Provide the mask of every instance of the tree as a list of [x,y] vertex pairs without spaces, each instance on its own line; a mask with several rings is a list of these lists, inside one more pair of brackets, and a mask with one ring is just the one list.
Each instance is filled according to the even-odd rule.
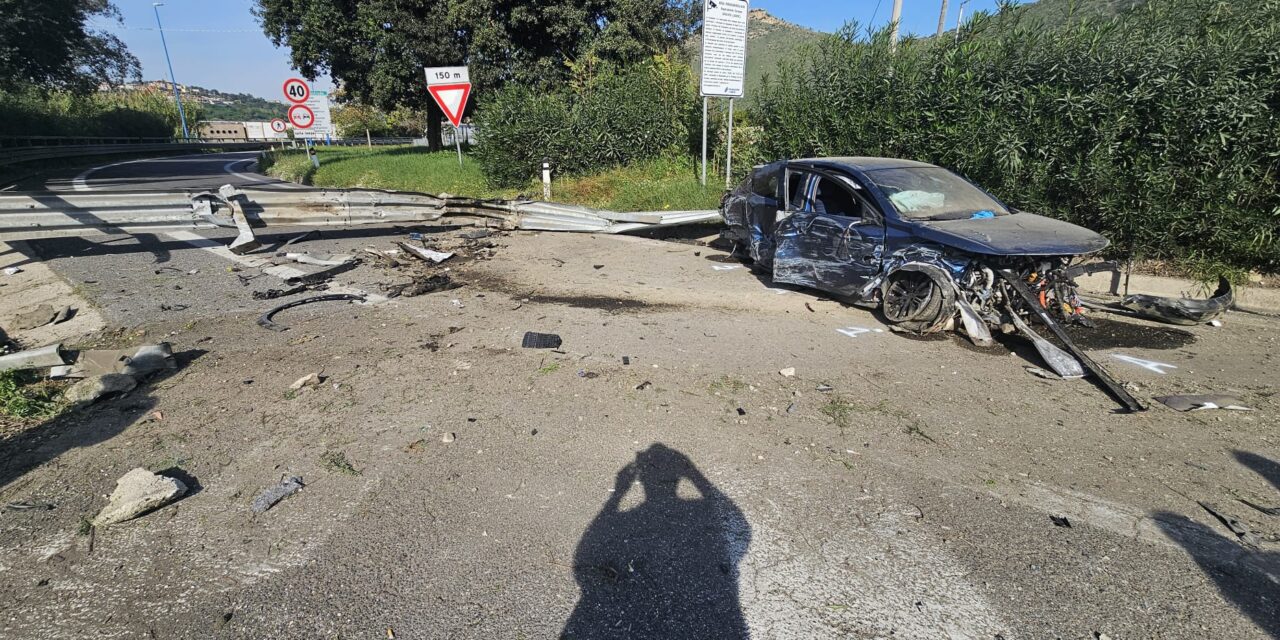
[[333,115],[333,120],[338,129],[339,136],[345,138],[365,136],[367,131],[370,135],[383,136],[388,132],[388,119],[386,114],[375,107],[357,103],[349,103],[336,110]]
[[93,90],[103,83],[117,85],[140,74],[140,64],[117,37],[86,27],[91,18],[121,19],[117,10],[108,0],[0,0],[0,56],[0,88],[11,90],[24,86],[35,86],[45,89],[64,89],[83,94]]
[[562,82],[569,76],[570,63],[580,58],[596,58],[611,62],[633,62],[682,42],[697,22],[699,0],[256,0],[255,14],[276,46],[289,46],[294,67],[311,80],[327,71],[351,99],[389,112],[400,106],[426,111],[431,148],[439,148],[441,112],[426,91],[423,67],[468,64],[477,92],[482,94],[512,82],[533,87],[548,87]]
[[440,148],[441,113],[426,91],[423,68],[464,64],[465,51],[457,31],[450,26],[447,0],[313,0],[306,2],[291,0],[257,0],[256,14],[274,45],[290,47],[293,66],[312,81],[326,71],[341,85],[342,92],[353,100],[390,111],[401,104],[429,111],[427,134],[432,150]]

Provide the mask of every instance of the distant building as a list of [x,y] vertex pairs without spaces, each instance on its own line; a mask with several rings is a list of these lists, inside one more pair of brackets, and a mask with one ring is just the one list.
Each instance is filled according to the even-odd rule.
[[218,142],[240,141],[249,140],[247,128],[243,122],[223,121],[205,121],[197,124],[197,134],[200,139]]

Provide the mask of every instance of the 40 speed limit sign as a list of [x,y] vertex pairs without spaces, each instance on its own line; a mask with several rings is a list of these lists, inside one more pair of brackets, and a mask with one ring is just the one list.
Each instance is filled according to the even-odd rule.
[[307,82],[298,78],[291,78],[284,83],[283,90],[286,99],[295,104],[301,104],[306,102],[311,96],[311,90]]

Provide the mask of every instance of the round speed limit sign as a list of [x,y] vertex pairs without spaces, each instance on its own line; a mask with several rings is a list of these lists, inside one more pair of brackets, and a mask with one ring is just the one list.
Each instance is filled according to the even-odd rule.
[[311,109],[304,105],[299,104],[291,107],[288,111],[288,116],[289,122],[299,129],[308,129],[314,124],[315,116]]
[[308,84],[304,80],[297,78],[293,78],[286,81],[283,86],[284,94],[287,100],[296,104],[300,104],[305,102],[311,97],[311,91]]
[[270,126],[271,130],[276,133],[283,133],[287,130],[287,125],[285,121],[277,118],[271,121]]

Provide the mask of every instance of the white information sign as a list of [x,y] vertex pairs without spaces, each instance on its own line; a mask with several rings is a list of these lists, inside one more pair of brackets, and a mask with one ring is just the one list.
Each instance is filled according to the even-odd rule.
[[426,77],[428,86],[462,84],[470,84],[468,67],[462,66],[457,67],[440,67],[426,68]]
[[304,104],[310,111],[312,115],[311,126],[303,128],[298,121],[291,119],[298,128],[295,132],[295,137],[306,139],[325,139],[335,135],[330,110],[329,95],[327,91],[319,91],[313,90]]
[[749,0],[704,0],[704,16],[702,36],[701,91],[702,96],[739,98],[743,96],[744,87]]

